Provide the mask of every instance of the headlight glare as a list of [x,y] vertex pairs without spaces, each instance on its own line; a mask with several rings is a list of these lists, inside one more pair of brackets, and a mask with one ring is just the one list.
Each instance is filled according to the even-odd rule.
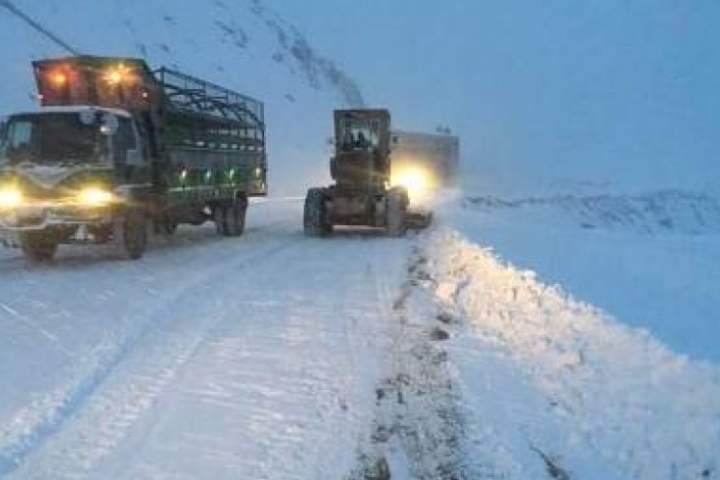
[[12,187],[7,187],[5,188],[0,188],[0,209],[8,209],[15,208],[21,205],[23,201],[23,197],[22,193],[19,189]]
[[433,182],[432,175],[422,168],[406,167],[393,172],[391,180],[391,185],[396,186],[404,186],[407,190],[411,201],[415,202],[425,200],[432,187]]
[[114,194],[106,189],[95,187],[90,187],[79,191],[78,199],[81,203],[88,206],[97,207],[105,206],[115,201],[115,197]]

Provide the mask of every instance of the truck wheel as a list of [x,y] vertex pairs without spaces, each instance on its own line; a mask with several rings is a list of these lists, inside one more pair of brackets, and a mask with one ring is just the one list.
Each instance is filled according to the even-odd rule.
[[392,189],[387,193],[386,206],[386,235],[393,237],[401,237],[405,235],[407,230],[407,207],[409,203],[407,193],[404,189]]
[[230,205],[223,209],[224,221],[225,229],[223,233],[227,236],[240,236],[244,232],[247,206],[247,199],[243,197],[240,197]]
[[139,209],[130,209],[125,213],[116,226],[116,233],[115,238],[121,248],[125,253],[129,259],[136,260],[141,258],[144,254],[146,250],[148,241],[147,220],[145,213]]
[[220,235],[227,236],[227,213],[226,215],[227,206],[221,204],[217,204],[212,208],[213,214],[213,221],[215,224],[217,233]]
[[171,236],[175,234],[179,225],[172,219],[168,217],[164,216],[163,217],[155,221],[155,234],[161,234],[167,236]]
[[57,251],[58,245],[56,241],[51,238],[45,233],[23,233],[20,239],[22,251],[26,258],[34,262],[47,262],[53,259]]
[[318,188],[309,189],[305,202],[304,209],[304,216],[303,221],[304,231],[307,236],[318,237],[327,235],[332,232],[332,226],[329,222],[325,202],[325,196],[322,189]]
[[177,231],[178,227],[177,223],[173,221],[167,221],[167,222],[163,224],[163,234],[170,236],[174,235]]

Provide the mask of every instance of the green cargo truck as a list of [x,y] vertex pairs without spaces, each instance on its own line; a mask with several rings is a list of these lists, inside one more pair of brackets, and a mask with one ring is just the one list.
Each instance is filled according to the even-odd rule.
[[141,258],[146,248],[149,230],[171,235],[179,224],[199,225],[212,220],[221,235],[238,236],[243,232],[249,197],[267,195],[267,158],[263,104],[257,100],[170,69],[151,70],[142,59],[81,56],[33,62],[41,108],[37,111],[9,115],[0,131],[0,236],[5,246],[20,247],[31,260],[50,260],[60,244],[93,244],[114,243],[129,259]]

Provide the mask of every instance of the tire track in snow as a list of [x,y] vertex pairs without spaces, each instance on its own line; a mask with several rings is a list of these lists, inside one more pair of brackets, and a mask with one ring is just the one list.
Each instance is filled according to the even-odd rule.
[[[373,410],[373,388],[380,375],[376,369],[375,352],[386,343],[387,320],[376,311],[377,300],[373,289],[376,270],[387,274],[397,262],[387,262],[387,254],[380,259],[372,257],[374,245],[381,243],[405,257],[405,242],[338,234],[337,238],[325,240],[301,239],[302,250],[292,258],[281,258],[256,273],[251,284],[242,285],[239,301],[281,299],[250,315],[242,325],[225,322],[217,326],[168,394],[158,400],[157,416],[149,416],[115,454],[93,472],[112,478],[144,478],[156,475],[225,478],[338,478],[349,469],[354,459],[352,448],[359,437],[368,432]],[[163,460],[169,450],[174,453],[187,452],[197,459],[170,466]],[[193,412],[206,420],[187,426],[178,424],[178,412]],[[343,262],[350,250],[361,261]],[[277,271],[282,270],[292,282],[280,281]],[[166,447],[158,447],[169,438],[181,438]],[[137,455],[138,441],[143,448]]]
[[[96,465],[121,443],[137,420],[152,407],[156,400],[175,379],[185,364],[192,358],[199,347],[205,341],[207,333],[224,318],[216,312],[222,308],[222,296],[227,292],[217,293],[216,286],[261,258],[265,258],[292,250],[296,243],[285,242],[279,245],[270,247],[248,258],[227,265],[217,275],[207,276],[180,292],[177,297],[185,297],[185,300],[167,302],[162,308],[178,312],[189,312],[192,307],[192,313],[169,315],[155,311],[154,317],[170,319],[153,325],[151,331],[137,342],[119,365],[107,375],[108,379],[76,414],[71,425],[49,442],[48,453],[43,456],[42,461],[18,472],[20,478],[85,478]],[[207,315],[200,315],[192,304],[200,297],[206,306]],[[109,379],[119,377],[122,381],[115,380],[105,388]]]
[[[373,353],[386,343],[386,318],[374,310],[378,299],[372,294],[377,271],[387,274],[387,255],[347,267],[341,260],[351,251],[372,253],[375,243],[383,243],[404,257],[406,249],[403,242],[340,235],[334,240],[293,239],[292,246],[300,249],[284,250],[254,271],[252,277],[216,293],[195,292],[211,312],[213,299],[225,296],[225,303],[216,307],[225,317],[194,325],[185,321],[187,336],[177,329],[175,320],[170,329],[162,324],[133,351],[63,428],[29,456],[10,478],[141,478],[172,475],[173,471],[197,478],[198,474],[188,474],[183,467],[193,468],[212,457],[214,472],[223,472],[222,464],[232,464],[237,476],[216,474],[215,478],[339,478],[339,471],[346,472],[353,460],[352,445],[370,428],[367,419],[372,416],[373,387],[379,377]],[[283,272],[302,284],[277,282]],[[245,318],[240,307],[259,300]],[[208,419],[200,425],[187,419],[189,414]],[[182,453],[178,463],[168,466],[168,456]],[[324,289],[338,281],[331,295]],[[232,301],[227,301],[235,288],[240,290]],[[288,295],[286,301],[266,301]],[[172,312],[185,310],[181,302]],[[198,337],[193,329],[208,332]],[[195,318],[204,316],[194,308]],[[172,346],[176,338],[183,346]]]
[[474,475],[466,465],[464,443],[464,422],[460,399],[456,391],[451,363],[446,350],[440,343],[450,338],[445,326],[438,326],[436,308],[427,292],[434,281],[427,273],[425,252],[416,247],[408,262],[406,278],[398,291],[390,288],[386,279],[377,278],[377,289],[388,322],[393,324],[393,332],[387,360],[387,371],[376,387],[376,414],[369,440],[361,449],[358,467],[349,474],[351,480],[371,478],[381,480],[393,478],[416,478],[420,480],[458,480],[496,477]]
[[66,348],[57,336],[40,325],[6,304],[0,302],[0,310],[2,310],[16,320],[27,326],[31,329],[39,333],[41,337],[42,337],[55,346],[68,357],[75,357],[74,353],[70,350]]
[[[178,290],[174,289],[172,293],[159,300],[162,306],[145,315],[146,320],[142,322],[140,328],[130,333],[119,343],[106,342],[95,348],[93,359],[85,364],[79,381],[69,386],[62,386],[47,396],[33,402],[25,409],[16,413],[9,423],[0,433],[0,477],[6,476],[18,468],[23,460],[54,434],[60,430],[67,419],[79,411],[87,400],[133,350],[136,345],[151,331],[154,325],[152,320],[169,305],[198,289],[229,268],[228,263],[220,263],[199,278],[195,277]],[[243,268],[257,260],[292,246],[293,241],[287,241],[278,245],[272,245],[236,260],[230,264]]]

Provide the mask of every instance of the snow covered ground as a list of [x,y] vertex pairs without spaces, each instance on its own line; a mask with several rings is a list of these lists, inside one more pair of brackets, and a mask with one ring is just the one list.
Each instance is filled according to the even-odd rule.
[[535,453],[548,473],[554,470],[556,478],[622,479],[713,478],[717,473],[717,453],[720,449],[720,370],[715,366],[694,362],[667,349],[645,331],[628,328],[597,308],[574,299],[560,287],[544,284],[535,273],[508,265],[489,251],[451,231],[442,231],[432,235],[424,249],[434,252],[428,268],[428,285],[449,319],[454,319],[455,340],[448,347],[449,356],[455,359],[468,422],[466,441],[482,456],[481,471],[488,473],[488,478],[542,478],[541,466],[531,460]]
[[53,265],[31,266],[14,252],[2,251],[0,302],[0,383],[5,386],[0,404],[0,478],[262,478],[275,479],[338,478],[356,479],[390,470],[393,479],[571,478],[586,479],[716,479],[720,446],[720,372],[716,364],[693,360],[662,345],[651,332],[631,328],[622,315],[616,320],[570,288],[578,300],[526,269],[535,267],[530,256],[512,266],[494,255],[506,245],[487,241],[492,210],[444,206],[433,230],[401,240],[384,238],[371,231],[341,233],[330,240],[305,239],[300,226],[301,203],[295,199],[275,199],[252,205],[247,234],[240,239],[219,238],[211,227],[182,229],[174,238],[156,238],[146,258],[139,262],[116,260],[108,250],[65,249]]
[[[240,239],[219,238],[212,227],[182,228],[174,238],[157,238],[142,262],[122,262],[106,250],[64,249],[53,265],[30,265],[15,252],[0,250],[0,479],[126,478],[379,479],[470,479],[687,480],[720,478],[720,307],[720,210],[717,197],[675,190],[630,195],[622,193],[527,194],[564,176],[594,188],[716,187],[717,90],[716,6],[673,2],[592,2],[568,8],[565,2],[462,2],[440,9],[432,2],[233,2],[0,0],[0,26],[6,35],[0,116],[35,103],[29,60],[68,53],[6,7],[16,6],[82,53],[139,56],[256,96],[267,104],[272,194],[295,194],[327,180],[329,112],[338,105],[378,104],[392,109],[396,127],[427,130],[448,122],[463,139],[465,177],[474,172],[486,185],[443,205],[432,230],[397,241],[367,232],[344,232],[328,241],[306,239],[301,232],[299,199],[276,199],[252,205],[247,233]],[[347,35],[348,10],[364,34]],[[524,196],[486,197],[488,191]]]
[[[28,267],[22,259],[4,254],[2,301],[2,384],[7,386],[0,408],[0,474],[18,478],[71,478],[85,473],[97,478],[148,478],[160,473],[187,478],[331,478],[355,461],[353,445],[369,425],[362,421],[371,407],[380,349],[389,337],[378,299],[394,271],[403,267],[407,243],[356,235],[329,243],[304,239],[299,226],[300,205],[298,201],[254,205],[249,233],[239,241],[218,238],[213,229],[191,229],[157,245],[142,263],[114,261],[72,250],[49,267]],[[343,261],[350,250],[357,254],[357,263]]]

